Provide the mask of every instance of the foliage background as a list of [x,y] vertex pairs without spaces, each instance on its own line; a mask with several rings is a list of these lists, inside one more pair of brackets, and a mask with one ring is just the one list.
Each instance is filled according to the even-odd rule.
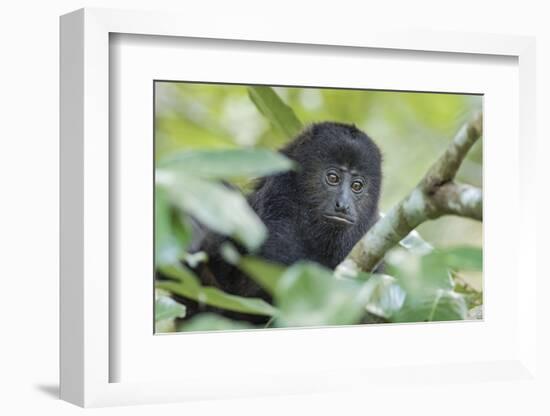
[[[277,94],[289,105],[304,124],[328,120],[355,124],[373,138],[382,150],[384,160],[381,211],[387,211],[414,187],[428,168],[444,150],[461,125],[482,108],[482,95],[353,90],[322,88],[273,87]],[[280,129],[275,128],[260,112],[249,96],[249,89],[243,85],[205,84],[174,82],[155,82],[155,155],[157,163],[182,150],[205,149],[261,148],[278,149],[289,139]],[[447,216],[421,225],[418,230],[424,239],[437,248],[464,246],[482,247],[482,223],[464,218]],[[457,176],[459,181],[482,187],[482,144],[480,140],[469,153]],[[468,271],[460,274],[460,278],[469,286],[477,291],[482,292],[481,272]],[[246,193],[247,181],[238,183]]]

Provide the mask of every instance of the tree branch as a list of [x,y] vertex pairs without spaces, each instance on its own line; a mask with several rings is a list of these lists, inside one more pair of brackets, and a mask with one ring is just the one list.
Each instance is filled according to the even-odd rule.
[[454,138],[445,151],[431,167],[416,187],[401,201],[376,223],[354,247],[348,256],[337,268],[336,273],[346,274],[359,270],[370,272],[380,263],[386,252],[398,243],[420,224],[430,219],[435,219],[445,215],[457,215],[482,221],[482,190],[473,186],[455,183],[454,178],[465,157],[473,145],[482,136],[482,116],[480,112],[468,123],[463,126]]
[[482,221],[482,190],[473,186],[462,184],[450,183],[441,187],[431,198],[431,202],[433,202],[435,212],[441,215],[455,215],[470,218],[475,220]]

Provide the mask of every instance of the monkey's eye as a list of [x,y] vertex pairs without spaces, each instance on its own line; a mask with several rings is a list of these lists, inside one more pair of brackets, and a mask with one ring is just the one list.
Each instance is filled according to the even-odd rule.
[[330,173],[327,173],[326,178],[327,183],[331,185],[336,185],[340,182],[340,178],[339,177],[336,173],[332,172],[328,172]]
[[359,181],[354,181],[351,185],[352,190],[356,193],[358,193],[362,191],[363,187],[363,183]]

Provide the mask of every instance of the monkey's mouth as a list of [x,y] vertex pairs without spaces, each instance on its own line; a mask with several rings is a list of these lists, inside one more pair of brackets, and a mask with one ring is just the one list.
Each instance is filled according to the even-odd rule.
[[354,224],[355,221],[350,218],[338,215],[334,215],[324,214],[324,217],[332,221],[337,222],[342,224],[346,224],[350,225]]

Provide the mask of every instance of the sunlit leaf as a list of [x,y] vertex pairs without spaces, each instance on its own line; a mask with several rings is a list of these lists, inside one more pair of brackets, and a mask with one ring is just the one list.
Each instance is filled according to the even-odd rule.
[[157,170],[156,176],[157,184],[165,189],[172,203],[210,229],[221,234],[231,236],[251,250],[258,248],[266,238],[267,230],[262,222],[248,204],[245,198],[239,191],[233,190],[221,184],[201,179],[188,175],[161,170]]
[[264,176],[289,170],[294,166],[293,162],[280,153],[265,149],[245,149],[207,150],[181,151],[170,155],[159,163],[158,167],[166,171],[174,171],[203,178],[215,179],[247,178]]
[[265,117],[269,120],[273,127],[282,133],[285,137],[290,138],[294,137],[302,130],[302,124],[290,107],[284,103],[274,90],[270,87],[266,86],[252,86],[248,88],[248,92],[251,99],[261,113]]

